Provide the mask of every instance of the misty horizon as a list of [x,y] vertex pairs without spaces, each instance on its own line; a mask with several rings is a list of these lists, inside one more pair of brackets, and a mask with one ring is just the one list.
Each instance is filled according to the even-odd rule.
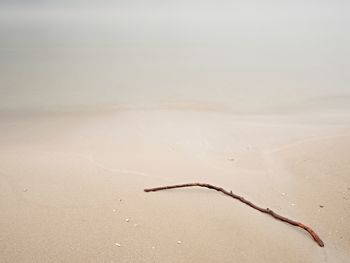
[[272,1],[262,3],[258,1],[213,2],[187,1],[177,3],[170,1],[116,1],[87,1],[0,1],[0,93],[0,107],[5,109],[77,106],[117,106],[121,104],[153,103],[159,101],[192,101],[230,105],[245,109],[256,109],[299,102],[317,97],[349,96],[349,48],[350,44],[348,8],[349,4],[345,1],[287,1],[283,3]]

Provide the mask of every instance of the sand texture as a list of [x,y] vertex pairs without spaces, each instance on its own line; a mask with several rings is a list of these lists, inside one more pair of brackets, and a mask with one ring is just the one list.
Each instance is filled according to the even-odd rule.
[[[287,110],[282,114],[269,113],[245,115],[219,109],[187,105],[179,107],[173,106],[129,108],[89,111],[43,112],[1,112],[0,117],[0,262],[177,262],[347,262],[350,256],[350,115],[348,110]],[[224,187],[263,207],[268,207],[283,215],[312,227],[324,241],[326,247],[320,248],[305,231],[274,219],[220,193],[200,188],[177,189],[152,193],[144,193],[143,188],[190,182],[202,182]]]

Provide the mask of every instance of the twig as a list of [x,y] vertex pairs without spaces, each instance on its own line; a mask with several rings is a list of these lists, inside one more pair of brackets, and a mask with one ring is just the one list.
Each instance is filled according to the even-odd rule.
[[231,191],[228,191],[220,187],[214,186],[209,184],[201,183],[186,183],[188,184],[183,184],[167,186],[152,188],[144,189],[145,192],[153,192],[163,190],[178,188],[191,187],[195,186],[207,188],[215,190],[221,192],[226,195],[238,200],[251,207],[263,213],[269,214],[270,215],[276,219],[290,224],[301,228],[308,232],[312,237],[317,244],[321,247],[325,247],[323,242],[317,234],[309,227],[299,222],[289,219],[278,214],[268,208],[262,208],[256,205],[240,196],[235,194]]

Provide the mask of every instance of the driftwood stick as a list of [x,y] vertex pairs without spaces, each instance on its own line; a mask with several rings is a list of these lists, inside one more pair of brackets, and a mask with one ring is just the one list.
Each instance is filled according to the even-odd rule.
[[301,228],[308,232],[312,237],[317,244],[321,247],[325,247],[323,242],[317,234],[309,227],[301,223],[287,218],[276,213],[270,209],[268,208],[262,208],[256,205],[242,197],[233,193],[232,191],[228,191],[220,187],[214,186],[209,184],[201,183],[186,183],[188,184],[183,184],[167,186],[152,188],[144,189],[145,192],[153,192],[163,190],[178,188],[191,187],[195,186],[207,188],[215,190],[221,192],[226,195],[238,200],[251,207],[263,213],[265,213],[270,215],[276,219],[290,224]]

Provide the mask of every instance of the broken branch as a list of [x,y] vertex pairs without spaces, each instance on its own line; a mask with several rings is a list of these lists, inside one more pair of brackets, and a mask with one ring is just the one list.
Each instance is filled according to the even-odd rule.
[[233,193],[232,191],[228,191],[220,187],[214,186],[209,184],[201,183],[186,183],[188,184],[183,184],[167,186],[152,188],[144,189],[145,192],[153,192],[163,190],[178,188],[191,187],[195,186],[202,187],[215,190],[221,192],[226,195],[238,200],[251,207],[263,213],[269,214],[276,219],[290,224],[301,228],[308,232],[314,240],[320,247],[324,247],[324,243],[316,233],[309,227],[301,223],[287,218],[276,213],[268,208],[262,208],[256,205],[242,197]]

